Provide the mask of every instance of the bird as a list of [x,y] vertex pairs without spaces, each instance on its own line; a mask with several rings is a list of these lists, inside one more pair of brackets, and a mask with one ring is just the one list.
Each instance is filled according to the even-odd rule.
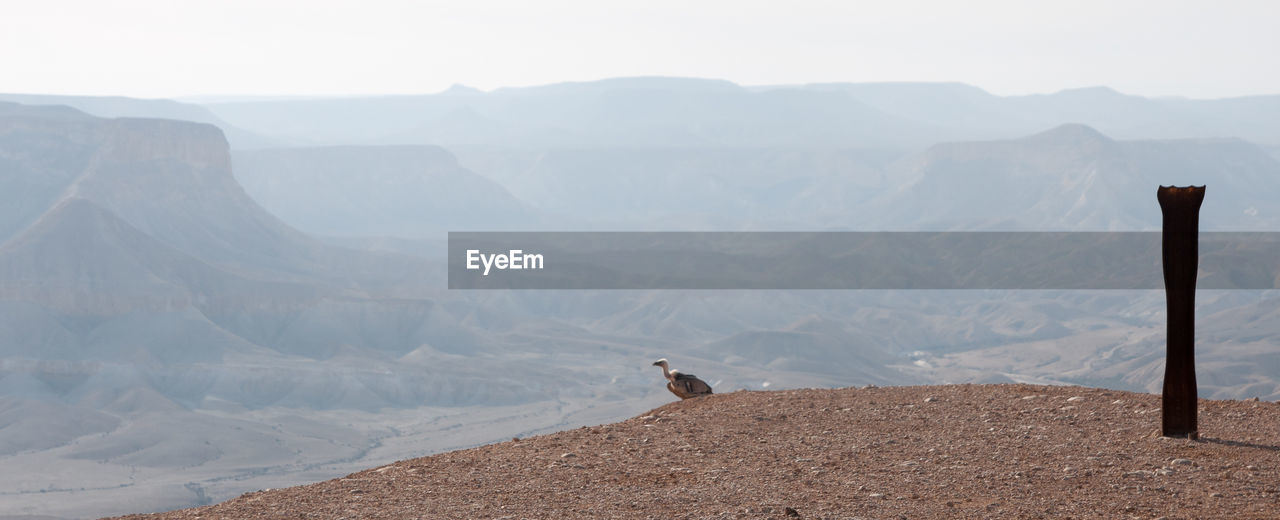
[[692,374],[685,374],[678,371],[669,369],[669,364],[667,359],[663,358],[653,363],[653,366],[660,366],[663,370],[663,374],[668,380],[667,389],[682,399],[686,399],[713,394],[712,388],[708,384]]

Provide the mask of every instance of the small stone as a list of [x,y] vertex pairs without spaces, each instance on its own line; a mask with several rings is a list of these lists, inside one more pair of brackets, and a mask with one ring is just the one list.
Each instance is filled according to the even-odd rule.
[[1079,396],[1074,396],[1067,399],[1068,402],[1074,402],[1079,401],[1084,399],[1083,397]]
[[1182,458],[1179,458],[1171,460],[1171,464],[1178,465],[1189,465],[1193,462],[1189,459]]
[[871,498],[882,498],[886,495],[879,493],[872,493],[868,495]]
[[570,458],[577,457],[577,455],[571,452],[566,452],[561,455],[561,458]]
[[929,396],[924,399],[925,402],[935,402],[939,400],[937,398],[933,396]]
[[791,517],[800,517],[798,511],[790,507],[785,507],[784,510],[785,515]]
[[1209,495],[1210,497],[1219,498],[1223,497],[1223,494],[1219,492],[1214,492]]

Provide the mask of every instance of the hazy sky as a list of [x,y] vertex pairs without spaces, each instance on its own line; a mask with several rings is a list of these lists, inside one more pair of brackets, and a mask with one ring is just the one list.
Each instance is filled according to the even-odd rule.
[[0,92],[103,94],[158,97],[210,94],[288,94],[292,95],[430,93],[460,83],[485,89],[622,76],[657,75],[720,78],[748,85],[834,81],[962,81],[1001,94],[1051,92],[1070,87],[1108,85],[1129,94],[1201,97],[1280,93],[1280,1],[1087,0],[807,1],[698,0],[613,2],[606,0],[503,1],[161,0],[4,0],[0,14]]

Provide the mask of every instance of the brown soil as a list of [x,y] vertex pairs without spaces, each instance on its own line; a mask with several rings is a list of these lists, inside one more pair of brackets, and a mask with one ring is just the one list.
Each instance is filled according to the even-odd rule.
[[1015,385],[962,385],[732,393],[674,402],[627,421],[408,460],[311,485],[250,493],[218,505],[129,518],[147,519],[288,518],[460,518],[753,518],[1280,518],[1280,404],[1254,401],[1200,401],[1200,440],[1159,438],[1160,396],[1089,388]]

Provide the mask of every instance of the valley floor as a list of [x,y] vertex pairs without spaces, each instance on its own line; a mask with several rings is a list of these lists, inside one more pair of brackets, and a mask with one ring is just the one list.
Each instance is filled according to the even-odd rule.
[[290,486],[333,478],[367,467],[409,457],[500,441],[511,437],[552,432],[579,425],[616,420],[644,408],[649,399],[609,403],[546,401],[517,406],[429,407],[371,412],[347,410],[307,411],[271,408],[249,412],[221,414],[210,410],[148,413],[125,419],[113,432],[80,437],[65,445],[0,457],[0,467],[32,468],[22,472],[0,472],[0,520],[83,518],[142,511],[174,509],[224,500],[249,491]]

